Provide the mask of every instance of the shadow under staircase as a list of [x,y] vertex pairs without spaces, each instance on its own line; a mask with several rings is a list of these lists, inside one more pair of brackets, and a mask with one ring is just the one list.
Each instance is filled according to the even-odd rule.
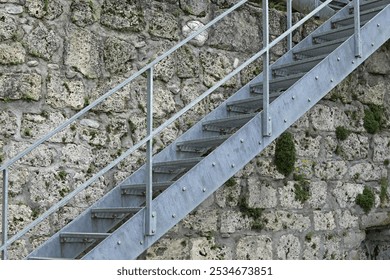
[[[149,155],[150,161],[113,189],[29,255],[26,259],[135,259],[206,199],[293,124],[382,45],[390,38],[390,0],[376,0],[360,2],[360,23],[354,13],[354,3],[349,3],[307,37],[292,48],[268,68],[269,76],[261,74],[239,90],[153,158]],[[247,64],[262,56],[265,62],[270,48],[275,45],[275,39],[251,60]],[[141,144],[150,144],[153,134],[160,132],[150,129],[147,141]],[[11,238],[0,248],[4,253],[12,238]],[[149,69],[148,75],[152,84],[153,74]]]

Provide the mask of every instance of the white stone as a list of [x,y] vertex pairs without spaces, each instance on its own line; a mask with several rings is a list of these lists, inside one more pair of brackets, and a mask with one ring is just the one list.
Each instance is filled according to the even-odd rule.
[[246,229],[250,229],[251,225],[251,221],[249,218],[245,217],[240,213],[235,211],[229,210],[228,211],[224,211],[221,215],[221,221],[220,232],[223,233],[233,233],[239,230]]
[[359,163],[351,167],[349,171],[349,175],[353,178],[356,178],[357,180],[370,181],[380,180],[383,177],[387,177],[387,171],[384,167],[375,165],[369,162],[362,162],[364,163]]
[[[183,26],[182,31],[184,36],[187,37],[191,34],[195,32],[204,26],[204,24],[198,21],[189,21]],[[208,33],[206,30],[198,35],[190,42],[194,44],[194,45],[199,46],[199,47],[204,45],[208,38]]]
[[312,181],[311,180],[309,189],[310,191],[310,196],[308,200],[308,204],[313,208],[315,209],[317,208],[321,208],[327,205],[327,191],[328,187],[326,182],[322,181]]
[[264,229],[271,231],[281,231],[289,229],[301,232],[309,229],[311,225],[311,222],[309,217],[302,214],[295,213],[291,213],[291,211],[276,210],[271,212],[263,213],[262,216],[264,223]]
[[81,125],[92,128],[98,129],[100,126],[100,125],[97,121],[90,119],[83,119],[80,121],[80,125]]
[[333,212],[328,212],[314,211],[314,228],[316,231],[325,230],[332,230],[336,228],[336,226]]
[[188,228],[196,232],[213,232],[217,231],[217,221],[218,217],[217,212],[216,210],[209,211],[211,210],[199,210],[192,213],[185,218],[182,222],[182,224],[184,228]]
[[5,7],[5,11],[9,14],[17,15],[23,13],[24,9],[23,11],[23,6],[11,5],[6,5]]
[[294,187],[297,182],[292,181],[288,181],[286,186],[284,186],[281,188],[279,188],[280,200],[281,205],[283,208],[292,209],[301,209],[303,208],[303,204],[295,198],[295,187]]
[[271,186],[271,185],[259,180],[254,176],[248,177],[248,189],[249,193],[248,200],[248,206],[252,208],[271,208],[277,206],[277,193],[276,189]]
[[341,208],[351,208],[355,206],[356,204],[356,199],[357,195],[363,192],[364,186],[365,185],[359,184],[337,182],[332,192],[336,200]]
[[190,259],[193,260],[228,260],[232,259],[232,253],[230,249],[225,246],[223,246],[216,244],[214,236],[210,238],[202,237],[201,238],[191,239],[192,247],[190,251]]
[[273,259],[272,244],[272,240],[269,236],[263,235],[258,235],[256,236],[249,236],[240,238],[237,245],[236,252],[236,259],[241,260],[269,260]]
[[299,239],[295,236],[291,234],[287,234],[289,235],[283,235],[279,240],[277,247],[277,255],[278,259],[283,260],[296,260],[300,258],[301,249],[301,245]]
[[359,217],[354,215],[352,215],[350,210],[344,210],[346,211],[340,210],[336,210],[336,216],[338,220],[338,225],[339,223],[340,228],[347,229],[354,228],[358,228],[359,224]]

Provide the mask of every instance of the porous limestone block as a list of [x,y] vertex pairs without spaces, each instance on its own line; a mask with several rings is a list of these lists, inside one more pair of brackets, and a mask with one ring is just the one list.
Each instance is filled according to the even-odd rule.
[[321,146],[320,144],[322,137],[318,135],[319,136],[310,137],[312,136],[307,136],[303,133],[294,133],[294,138],[295,144],[297,151],[297,155],[299,156],[313,158],[317,158],[319,155],[320,150]]
[[179,24],[176,18],[172,15],[167,13],[163,13],[158,11],[153,11],[150,16],[150,20],[149,33],[153,36],[160,38],[168,39],[174,41],[179,39]]
[[108,37],[104,44],[104,60],[106,69],[112,74],[116,74],[127,73],[133,69],[132,62],[137,56],[137,52],[133,44],[129,42],[116,37]]
[[321,237],[312,233],[308,233],[305,238],[304,246],[303,257],[302,259],[307,260],[315,260],[320,258],[321,242]]
[[20,42],[9,42],[7,43],[0,43],[0,64],[7,65],[13,65],[22,64],[25,62],[26,52],[26,51]]
[[23,42],[26,49],[29,54],[38,57],[42,58],[46,60],[51,60],[52,56],[59,48],[61,43],[61,39],[59,35],[52,29],[48,28],[45,25],[41,24],[34,29],[24,38]]
[[387,177],[387,170],[382,166],[375,165],[369,162],[362,162],[364,163],[359,163],[354,165],[350,167],[349,171],[349,175],[357,180],[368,181],[372,181],[379,180],[383,177]]
[[182,260],[189,259],[190,243],[188,238],[171,238],[168,237],[161,239],[153,246],[148,249],[146,253],[146,259],[151,260]]
[[277,258],[280,260],[295,260],[300,259],[301,249],[301,244],[298,237],[291,234],[287,234],[280,237],[276,250],[277,252]]
[[[225,77],[229,73],[233,70],[233,63],[230,58],[221,52],[202,51],[200,54],[200,58],[201,64],[203,68],[204,74],[203,81],[204,85],[208,87],[213,86],[217,82]],[[237,83],[237,78],[232,78],[224,85],[229,86],[233,86]]]
[[76,27],[78,26],[70,26],[67,31],[67,35],[65,41],[65,57],[64,62],[66,66],[72,67],[81,73],[86,77],[92,79],[98,78],[101,74],[101,64],[100,51],[101,47],[100,38],[95,34],[87,29]]
[[258,235],[254,236],[249,236],[241,237],[238,241],[236,249],[236,260],[257,260],[261,259],[265,260],[269,260],[273,259],[273,252],[272,248],[273,244],[272,240],[269,236],[265,235]]
[[321,208],[327,205],[327,201],[328,187],[327,183],[324,181],[311,181],[309,186],[310,196],[308,200],[308,204],[313,208],[315,209],[317,208]]
[[228,210],[221,213],[221,218],[220,216],[221,221],[220,232],[223,233],[233,233],[240,230],[245,229],[250,229],[251,227],[251,222],[252,222],[250,218],[244,216],[242,213],[231,210]]
[[217,210],[199,210],[194,212],[193,212],[186,217],[182,222],[182,224],[184,228],[188,228],[194,231],[202,233],[209,232],[213,232],[217,231],[217,223],[218,215]]
[[228,260],[232,259],[232,251],[228,246],[222,245],[217,244],[214,237],[203,237],[191,239],[191,243],[192,245],[190,251],[190,260]]
[[248,207],[253,208],[272,208],[277,206],[277,191],[271,184],[261,181],[253,176],[248,178]]
[[295,184],[297,184],[297,182],[293,181],[288,181],[286,185],[279,189],[280,203],[282,208],[287,209],[302,209],[304,204],[300,201],[296,199],[295,190]]
[[353,208],[356,204],[356,199],[357,195],[363,192],[364,186],[365,185],[350,183],[336,182],[334,189],[333,188],[332,193],[340,207],[343,208]]
[[42,79],[41,75],[34,73],[7,73],[0,75],[0,99],[7,100],[15,100],[38,101],[42,96]]
[[261,214],[264,222],[264,229],[272,231],[284,231],[289,229],[297,231],[302,232],[310,228],[311,224],[310,218],[306,215],[296,213],[289,211],[276,210]]
[[350,134],[346,140],[340,142],[340,146],[342,150],[342,157],[348,160],[354,160],[365,159],[368,157],[369,147],[369,139],[367,136],[353,133],[351,134]]
[[315,174],[319,179],[324,180],[333,180],[342,179],[344,176],[348,171],[347,163],[344,161],[327,161],[316,165],[314,169],[315,169]]
[[210,0],[180,0],[180,6],[182,10],[192,15],[203,17],[207,14],[208,10],[209,10]]
[[177,52],[176,56],[177,72],[177,76],[180,78],[192,78],[197,77],[199,76],[200,68],[199,57],[196,51],[193,47],[187,45],[180,48]]
[[[202,22],[195,20],[194,20],[186,22],[183,26],[182,29],[183,36],[187,38],[188,37],[199,29],[205,26]],[[190,41],[190,43],[197,47],[199,47],[203,46],[208,39],[209,37],[209,31],[205,30],[198,35]]]
[[330,107],[322,104],[318,104],[312,108],[309,112],[310,117],[313,127],[318,130],[325,131],[335,131],[336,127],[341,124],[345,123],[344,116],[338,107]]
[[334,213],[332,212],[325,212],[319,211],[315,211],[313,212],[314,216],[314,228],[316,231],[325,230],[334,230],[336,227],[335,219],[334,217]]
[[75,0],[73,0],[71,6],[70,5],[71,14],[71,18],[72,22],[81,27],[85,27],[86,26],[91,25],[97,21],[97,14],[96,7],[93,1]]
[[376,162],[383,163],[385,159],[390,159],[390,137],[389,137],[385,135],[374,135],[373,140],[373,151],[374,149],[373,156],[373,160]]
[[340,228],[345,229],[358,228],[359,224],[359,217],[355,215],[352,214],[350,210],[336,210],[336,217],[338,221]]
[[9,137],[16,134],[18,130],[17,119],[17,118],[12,112],[8,111],[1,111],[0,114],[0,124],[1,122],[0,131],[0,135],[2,136]]
[[0,40],[3,41],[11,39],[15,36],[18,30],[18,22],[11,16],[5,13],[0,11]]

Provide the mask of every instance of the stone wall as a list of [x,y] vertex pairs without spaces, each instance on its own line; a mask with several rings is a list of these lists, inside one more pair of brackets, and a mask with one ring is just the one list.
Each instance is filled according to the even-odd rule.
[[[294,136],[298,158],[295,173],[286,177],[278,172],[273,162],[274,145],[261,154],[146,253],[144,257],[150,259],[279,259],[366,258],[363,243],[366,228],[388,223],[388,199],[389,191],[387,187],[390,137],[388,115],[389,55],[388,44],[302,118],[290,131]],[[237,1],[226,0],[178,1],[98,0],[0,0],[0,162],[5,162],[62,122],[150,62],[198,27],[206,23]],[[10,235],[15,233],[139,140],[145,135],[145,96],[146,79],[142,76],[20,161],[10,172]],[[155,67],[155,126],[161,123],[233,69],[261,47],[261,11],[256,3],[250,3]],[[142,164],[144,155],[142,149],[103,177],[89,189],[18,242],[11,249],[11,258],[20,258],[47,238]],[[156,153],[206,113],[260,72],[261,61],[250,66],[164,132],[153,142]],[[366,110],[371,103],[384,107],[379,131],[372,135],[365,130],[363,121]],[[375,208],[366,214],[356,203],[355,199],[366,186],[375,192]],[[271,9],[271,37],[281,34],[285,27],[285,14]],[[295,33],[294,40],[298,41],[316,27],[317,22],[310,22]],[[302,203],[295,198],[296,186],[300,184],[309,191],[308,200]],[[344,141],[336,137],[336,127],[344,127],[350,132]],[[282,43],[272,51],[272,60],[282,55],[285,47]],[[294,14],[296,20],[302,15]]]

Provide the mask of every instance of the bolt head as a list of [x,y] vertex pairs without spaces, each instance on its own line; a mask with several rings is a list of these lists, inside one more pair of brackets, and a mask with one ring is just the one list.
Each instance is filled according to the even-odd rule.
[[117,244],[120,245],[121,245],[121,241],[117,241]]
[[182,191],[186,191],[186,187],[184,187],[183,186]]
[[172,218],[176,218],[176,214],[172,214]]
[[201,191],[206,192],[206,188],[202,188],[204,189]]

